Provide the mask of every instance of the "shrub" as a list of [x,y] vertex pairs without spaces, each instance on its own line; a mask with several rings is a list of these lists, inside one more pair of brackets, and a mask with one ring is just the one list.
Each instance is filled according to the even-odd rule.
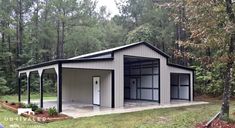
[[6,103],[8,103],[7,99],[5,102]]
[[17,105],[13,102],[11,103],[9,104],[11,105]]
[[43,113],[43,109],[41,108],[39,108],[35,110],[35,113],[38,114],[42,114]]
[[34,111],[38,109],[38,105],[36,104],[28,104],[27,106],[28,108],[32,108],[32,111]]
[[55,107],[51,108],[49,108],[48,111],[49,116],[54,116],[58,115],[58,113]]
[[20,103],[19,106],[21,108],[26,108],[28,106],[26,104],[22,103]]

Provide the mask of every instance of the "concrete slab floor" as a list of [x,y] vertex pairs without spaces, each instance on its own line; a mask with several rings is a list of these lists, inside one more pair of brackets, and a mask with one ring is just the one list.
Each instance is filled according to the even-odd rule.
[[[134,112],[152,109],[166,108],[179,107],[195,105],[208,104],[208,102],[192,101],[194,102],[179,100],[172,100],[170,104],[162,105],[156,102],[147,101],[133,100],[125,100],[125,102],[124,107],[116,108],[103,107],[95,105],[89,104],[80,103],[76,102],[63,102],[63,107],[62,105],[63,111],[62,113],[72,117],[75,118],[83,117],[87,117],[99,115],[113,114],[118,113],[123,113]],[[44,101],[44,108],[49,108],[57,105],[57,101]],[[31,101],[34,103],[39,103],[36,101]]]

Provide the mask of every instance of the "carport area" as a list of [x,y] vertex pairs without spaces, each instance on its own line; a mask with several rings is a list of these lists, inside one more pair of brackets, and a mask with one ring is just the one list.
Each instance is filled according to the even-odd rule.
[[[111,83],[112,75],[111,70],[88,69],[70,68],[63,68],[63,72],[62,81],[63,79],[62,86],[62,105],[66,104],[67,103],[71,103],[71,104],[75,103],[84,104],[92,104],[103,107],[111,107]],[[62,106],[62,111],[66,110],[66,106],[65,108]]]

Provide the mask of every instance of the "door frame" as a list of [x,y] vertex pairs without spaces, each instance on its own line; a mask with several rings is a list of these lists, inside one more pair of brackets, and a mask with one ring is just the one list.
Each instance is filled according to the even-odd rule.
[[[186,100],[191,101],[191,74],[189,73],[170,73],[170,100]],[[179,97],[180,91],[179,86],[180,88],[180,86],[179,82],[177,88],[178,86],[178,98],[172,98],[172,89],[171,91],[172,85],[172,79],[171,78],[173,74],[174,74],[178,75],[178,79],[180,79],[180,75],[188,75],[189,79],[189,85],[185,85],[189,87],[188,92],[189,90],[188,94],[189,92],[189,98],[188,99],[182,98]]]
[[[92,104],[95,105],[100,106],[101,102],[101,77],[99,76],[92,76]],[[99,79],[100,84],[100,88],[99,101],[100,104],[94,104],[94,86],[93,82],[95,81],[93,81],[95,77],[98,77]]]
[[135,91],[136,93],[135,99],[131,98],[131,84],[130,87],[129,92],[130,96],[129,99],[132,100],[137,100],[138,98],[137,92],[138,88],[137,90],[138,86],[137,83],[138,85],[138,78],[136,77],[130,77],[129,81],[130,79],[129,84],[131,81],[131,79],[135,79],[136,83]]
[[[123,67],[124,65],[123,71],[124,81],[125,79],[125,64],[126,64],[124,59],[126,58],[124,57],[133,57],[137,58],[152,59],[152,61],[157,61],[158,64],[157,69],[158,67],[158,72],[157,74],[153,73],[152,72],[152,88],[148,88],[148,89],[152,89],[152,100],[145,99],[141,99],[141,90],[140,92],[140,96],[139,100],[138,97],[136,100],[150,101],[154,102],[158,102],[160,105],[161,101],[161,62],[160,58],[147,57],[141,56],[128,55],[124,55],[123,58],[124,62],[123,60]],[[158,76],[158,88],[154,88],[153,85],[153,76],[156,75]],[[154,100],[154,92],[153,94],[154,89],[158,90],[158,100]],[[140,75],[134,75],[134,77],[140,77],[144,75],[141,72],[141,67],[139,68],[140,70]],[[139,89],[143,88],[141,86],[141,80],[140,78],[140,83],[139,87],[140,85]],[[129,73],[128,77],[132,78],[133,76]],[[141,61],[138,61],[141,63],[147,61],[145,60]],[[132,99],[130,100],[134,100],[136,99]],[[154,67],[153,65],[152,69]],[[124,88],[125,90],[125,85]],[[153,70],[151,71],[153,72]],[[137,88],[138,90],[138,87]]]

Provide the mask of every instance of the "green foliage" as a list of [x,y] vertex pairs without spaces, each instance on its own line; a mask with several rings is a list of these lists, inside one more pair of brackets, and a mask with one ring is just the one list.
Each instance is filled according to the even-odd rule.
[[28,103],[27,108],[32,108],[32,111],[36,111],[38,109],[38,105],[33,103],[30,104],[29,105]]
[[127,34],[127,43],[131,43],[135,42],[144,41],[149,42],[166,52],[168,53],[172,53],[171,46],[173,49],[174,42],[176,38],[175,37],[175,26],[173,21],[169,19],[170,13],[171,15],[171,10],[166,8],[160,8],[162,7],[156,5],[153,1],[149,0],[123,0],[126,2],[120,2],[119,4],[119,8],[120,8],[122,12],[120,17],[114,17],[114,19],[117,23],[118,24],[122,24],[123,28],[127,28],[128,29]]
[[[16,94],[19,88],[16,88],[17,80],[15,79],[17,73],[15,69],[29,65],[52,60],[58,58],[58,51],[65,58],[71,57],[96,51],[101,50],[139,41],[148,41],[162,49],[168,52],[173,52],[168,48],[172,46],[174,38],[174,26],[168,17],[169,13],[166,9],[155,6],[152,0],[125,0],[122,2],[118,2],[120,14],[113,17],[111,17],[105,6],[98,9],[96,1],[90,0],[71,0],[67,1],[59,0],[51,0],[33,1],[29,0],[19,1],[10,1],[4,0],[0,2],[0,14],[1,20],[0,29],[1,33],[0,46],[0,95],[7,94]],[[44,81],[44,90],[46,93],[56,92],[55,77],[47,76],[46,74]],[[39,91],[39,82],[37,76],[31,75],[31,92],[34,93]],[[26,79],[22,77],[22,93],[26,93]]]
[[200,95],[203,94],[207,94],[213,96],[221,96],[223,92],[223,79],[220,78],[224,78],[223,77],[221,73],[224,72],[225,66],[223,63],[215,63],[217,62],[213,63],[209,69],[207,68],[203,68],[200,66],[196,66],[196,84],[195,89],[196,93]]
[[6,86],[7,81],[3,78],[1,76],[0,79],[0,96],[6,93],[10,90],[9,87]]
[[35,111],[36,114],[42,114],[43,113],[43,109],[41,108],[37,108]]
[[53,108],[49,108],[48,111],[49,116],[54,116],[58,115],[58,113],[55,107],[51,107]]
[[148,24],[144,24],[138,27],[132,31],[129,32],[127,36],[127,42],[130,43],[142,41],[144,40],[145,41],[150,42],[153,35],[151,34],[153,34],[153,30],[151,29],[154,27]]
[[27,105],[24,103],[20,103],[20,108],[27,108]]
[[[219,59],[223,58],[227,50],[227,44],[222,42],[227,42],[226,35],[230,30],[227,20],[225,13],[225,7],[220,4],[214,6],[208,7],[211,3],[203,4],[198,1],[195,2],[196,6],[187,6],[193,3],[189,3],[185,5],[188,9],[179,12],[180,8],[172,9],[164,6],[160,6],[163,2],[155,3],[151,0],[123,0],[117,2],[120,14],[111,18],[105,7],[98,9],[96,1],[90,0],[72,0],[68,1],[58,0],[50,0],[34,1],[26,0],[22,1],[22,8],[20,8],[17,1],[0,1],[0,13],[1,21],[0,28],[1,32],[0,47],[0,95],[17,93],[16,69],[20,67],[56,59],[58,48],[63,41],[63,51],[62,55],[66,58],[114,47],[139,41],[147,41],[173,56],[179,56],[186,58],[187,63],[193,63],[196,68],[196,84],[195,89],[198,94],[207,94],[215,96],[221,95],[223,90],[222,87],[224,76],[222,75],[226,66]],[[56,93],[56,77],[48,74],[44,76],[44,93]],[[39,83],[38,76],[31,75],[31,93],[35,94],[39,92]],[[183,26],[179,32],[184,31],[190,31],[190,39],[181,40],[176,37],[178,33],[178,28]],[[22,77],[22,94],[26,93],[26,79]],[[19,23],[22,23],[22,34],[18,33]],[[22,45],[21,49],[18,48],[19,38],[22,38]],[[176,13],[177,17],[175,23],[170,17]],[[16,10],[22,13],[22,21],[20,21],[19,14]],[[210,9],[208,14],[203,11],[208,9]],[[180,53],[174,51],[175,47]],[[188,11],[182,15],[183,11]],[[177,45],[175,42],[177,39]]]

